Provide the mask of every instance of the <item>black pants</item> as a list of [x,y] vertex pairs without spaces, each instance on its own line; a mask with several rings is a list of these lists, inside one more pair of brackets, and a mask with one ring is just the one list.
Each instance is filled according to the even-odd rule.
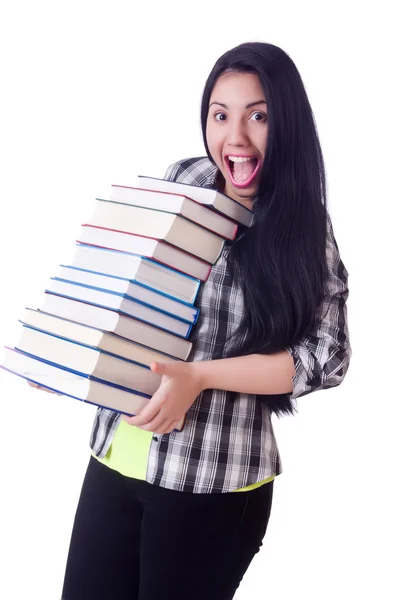
[[252,491],[221,494],[194,494],[170,490],[123,476],[91,457],[83,485],[74,523],[65,575],[62,600],[231,600],[254,555],[259,551],[269,519],[273,492],[273,481]]

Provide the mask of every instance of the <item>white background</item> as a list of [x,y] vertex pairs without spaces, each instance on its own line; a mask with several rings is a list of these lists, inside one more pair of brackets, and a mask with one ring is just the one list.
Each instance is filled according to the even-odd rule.
[[[138,173],[161,177],[170,163],[181,158],[204,155],[199,124],[200,96],[207,76],[216,59],[228,49],[244,41],[268,41],[288,51],[303,77],[317,122],[327,168],[330,211],[341,256],[350,274],[349,319],[353,356],[348,374],[341,387],[309,395],[299,401],[299,416],[274,421],[285,471],[276,481],[273,509],[267,536],[236,595],[237,600],[259,598],[320,600],[395,599],[396,529],[396,427],[395,300],[391,291],[396,270],[395,233],[396,96],[394,90],[396,49],[390,2],[365,3],[252,2],[166,3],[139,5],[133,2],[42,2],[5,2],[0,14],[1,94],[0,346],[16,344],[19,334],[18,320],[25,306],[39,307],[47,279],[70,253],[75,236],[94,196],[108,195],[110,183],[131,184]],[[0,538],[1,558],[0,597],[9,600],[59,600],[74,513],[89,455],[88,441],[95,407],[30,389],[25,382],[2,372],[0,376],[1,414]],[[172,598],[172,592],[165,589],[164,598]]]

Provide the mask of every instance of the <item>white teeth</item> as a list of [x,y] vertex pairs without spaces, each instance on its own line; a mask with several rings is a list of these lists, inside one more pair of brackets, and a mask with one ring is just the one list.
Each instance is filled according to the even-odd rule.
[[255,159],[255,157],[244,157],[232,156],[228,156],[229,160],[233,162],[240,162],[240,163],[244,162],[248,162]]

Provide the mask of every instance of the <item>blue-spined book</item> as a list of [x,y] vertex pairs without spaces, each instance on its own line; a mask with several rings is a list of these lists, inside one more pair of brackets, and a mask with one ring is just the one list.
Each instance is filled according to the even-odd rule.
[[59,271],[54,279],[73,283],[98,290],[103,291],[121,296],[157,310],[163,313],[191,324],[195,324],[199,313],[199,309],[191,305],[169,297],[155,290],[150,289],[138,283],[122,278],[95,273],[85,270],[63,265],[60,265]]
[[113,333],[109,333],[97,328],[65,319],[59,316],[53,315],[37,310],[26,308],[23,317],[19,320],[22,324],[35,329],[52,334],[58,337],[77,342],[83,345],[96,348],[112,355],[127,359],[138,364],[148,367],[154,362],[163,362],[168,363],[177,360],[167,354],[159,352],[127,339]]
[[160,240],[130,233],[115,231],[107,228],[103,228],[87,225],[83,225],[76,241],[81,244],[115,250],[146,257],[201,281],[206,281],[210,273],[211,265],[184,251]]
[[40,360],[82,376],[90,378],[141,394],[152,396],[160,385],[161,376],[151,371],[147,366],[139,365],[123,358],[111,356],[100,349],[83,345],[77,342],[58,337],[52,334],[24,326],[21,337],[15,349],[30,355]]
[[56,279],[51,279],[46,289],[46,293],[51,293],[104,308],[117,311],[119,313],[139,320],[186,339],[189,335],[192,325],[161,312],[129,299],[122,295],[118,295],[107,291],[103,291],[69,282]]
[[[119,412],[131,416],[137,414],[150,402],[150,397],[144,394],[140,394],[131,389],[126,389],[103,383],[94,379],[86,377],[39,360],[22,352],[6,347],[4,351],[3,361],[0,367],[6,371],[53,391],[80,401]],[[183,418],[175,430],[182,430],[184,422]]]
[[160,264],[147,258],[128,253],[80,244],[76,244],[76,250],[70,266],[101,274],[124,278],[138,283],[151,289],[158,291],[171,298],[177,299],[193,306],[200,286],[200,281],[173,269]]
[[187,360],[193,344],[184,338],[173,335],[163,330],[128,316],[123,315],[116,311],[57,295],[46,293],[44,297],[44,301],[40,307],[40,312],[59,317],[74,322],[96,328],[109,333],[113,333],[133,342],[182,360]]

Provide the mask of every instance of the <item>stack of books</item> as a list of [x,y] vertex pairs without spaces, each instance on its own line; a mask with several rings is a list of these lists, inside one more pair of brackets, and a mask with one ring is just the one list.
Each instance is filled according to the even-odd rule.
[[112,186],[110,200],[96,199],[91,219],[81,228],[71,265],[60,265],[58,273],[49,281],[40,310],[27,308],[21,320],[23,331],[17,347],[5,349],[3,368],[28,380],[68,396],[129,415],[138,413],[159,387],[161,378],[150,370],[151,363],[187,360],[191,349],[190,333],[199,316],[199,309],[194,305],[201,283],[207,280],[212,266],[218,260],[226,241],[235,239],[239,223],[250,226],[253,214],[240,204],[215,190],[146,177],[139,177],[137,187]]

